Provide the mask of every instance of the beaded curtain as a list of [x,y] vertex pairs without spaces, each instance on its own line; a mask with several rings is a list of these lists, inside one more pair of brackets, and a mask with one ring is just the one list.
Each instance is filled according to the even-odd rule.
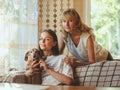
[[73,1],[75,0],[39,0],[39,16],[38,23],[38,27],[39,31],[38,29],[39,35],[41,31],[45,29],[49,28],[53,30],[54,30],[58,35],[61,30],[61,24],[60,20],[61,18],[61,14],[63,10],[69,8],[69,7],[73,7]]

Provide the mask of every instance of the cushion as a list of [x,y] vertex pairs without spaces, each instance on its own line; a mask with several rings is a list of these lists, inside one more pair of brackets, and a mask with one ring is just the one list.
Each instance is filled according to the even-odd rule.
[[92,64],[84,66],[80,66],[75,68],[75,72],[74,74],[75,80],[75,85],[86,86],[93,86],[108,87],[119,87],[120,85],[120,61],[103,61],[99,62]]

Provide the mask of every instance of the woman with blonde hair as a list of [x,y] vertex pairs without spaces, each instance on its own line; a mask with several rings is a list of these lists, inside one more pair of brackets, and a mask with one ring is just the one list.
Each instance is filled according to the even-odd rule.
[[96,43],[94,34],[93,33],[92,28],[84,24],[81,19],[79,15],[75,9],[71,8],[68,9],[63,12],[61,22],[62,20],[62,24],[63,32],[62,30],[61,35],[59,39],[59,48],[60,52],[63,52],[65,45],[66,45],[69,51],[75,58],[76,59],[70,58],[72,59],[65,58],[65,62],[73,66],[86,65],[94,63],[97,61],[104,60],[111,60],[113,59],[111,55],[108,50],[107,50],[100,45]]

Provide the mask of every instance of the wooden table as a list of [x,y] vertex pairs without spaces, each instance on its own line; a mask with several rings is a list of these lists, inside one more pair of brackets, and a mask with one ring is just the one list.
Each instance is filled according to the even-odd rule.
[[22,84],[8,83],[0,83],[0,90],[120,90],[120,88],[118,87],[89,87],[75,86],[52,86],[38,85],[26,84]]

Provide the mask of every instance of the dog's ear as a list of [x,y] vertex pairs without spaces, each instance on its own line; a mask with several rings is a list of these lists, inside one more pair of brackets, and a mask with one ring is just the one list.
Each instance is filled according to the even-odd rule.
[[24,60],[27,61],[28,61],[28,56],[29,52],[27,52],[24,57]]

